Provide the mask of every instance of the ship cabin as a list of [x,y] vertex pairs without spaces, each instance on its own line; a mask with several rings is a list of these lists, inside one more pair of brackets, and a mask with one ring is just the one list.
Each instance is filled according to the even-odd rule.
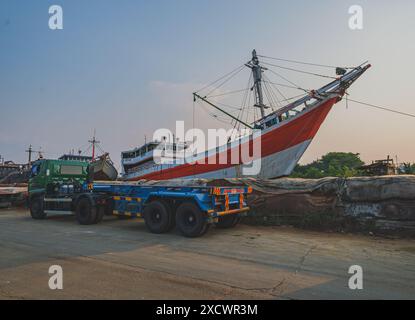
[[189,145],[185,142],[169,142],[165,139],[161,141],[154,140],[142,146],[129,151],[122,152],[121,157],[122,167],[123,171],[123,175],[139,172],[150,171],[156,164],[154,160],[154,152],[156,148],[162,148],[162,153],[161,154],[169,163],[169,157],[172,163],[179,154],[185,150]]
[[90,162],[94,159],[91,158],[93,157],[87,156],[76,154],[64,154],[57,159],[59,160],[71,160],[75,161]]

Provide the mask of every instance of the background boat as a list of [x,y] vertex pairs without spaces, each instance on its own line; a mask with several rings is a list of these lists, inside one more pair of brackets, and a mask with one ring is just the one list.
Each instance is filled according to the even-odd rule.
[[113,181],[117,179],[118,173],[112,161],[109,157],[109,153],[104,153],[104,154],[93,160],[92,160],[91,164],[94,170],[94,180],[108,180]]
[[[100,141],[97,140],[95,136],[95,130],[94,135],[92,139],[88,141],[90,144],[88,148],[83,152],[79,149],[78,154],[71,153],[62,155],[59,159],[64,160],[70,160],[83,161],[90,162],[94,170],[94,180],[108,181],[112,181],[116,180],[118,176],[118,172],[114,165],[113,161],[110,158],[109,153],[104,151],[99,145]],[[99,156],[96,156],[96,147],[103,153]],[[87,153],[90,149],[92,149],[91,157],[83,154]]]

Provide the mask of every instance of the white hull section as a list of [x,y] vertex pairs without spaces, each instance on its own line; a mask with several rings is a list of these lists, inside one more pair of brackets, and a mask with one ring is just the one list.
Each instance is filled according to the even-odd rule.
[[[259,175],[253,175],[253,177],[264,179],[273,178],[290,175],[296,165],[311,142],[311,139],[287,149],[265,157],[261,158],[261,170]],[[209,179],[232,178],[245,178],[250,176],[248,175],[243,175],[241,164],[230,168],[229,168],[186,177],[187,178],[202,178]]]

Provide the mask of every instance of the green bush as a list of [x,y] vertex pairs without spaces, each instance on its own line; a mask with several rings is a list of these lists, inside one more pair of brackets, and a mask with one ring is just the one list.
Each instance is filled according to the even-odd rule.
[[359,154],[342,152],[329,152],[320,159],[306,165],[301,165],[297,164],[291,176],[292,177],[316,179],[329,176],[336,177],[351,177],[361,175],[361,173],[358,168],[365,163],[360,159]]

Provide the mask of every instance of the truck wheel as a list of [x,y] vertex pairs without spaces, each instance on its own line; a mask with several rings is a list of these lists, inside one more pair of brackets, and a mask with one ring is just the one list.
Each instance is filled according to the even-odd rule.
[[44,205],[43,198],[41,197],[36,197],[30,200],[30,209],[31,217],[34,219],[45,219],[47,215],[44,211]]
[[202,236],[207,233],[207,232],[210,228],[211,224],[207,223],[206,223],[204,228],[203,228],[201,232],[198,236]]
[[163,201],[158,200],[150,203],[144,208],[143,214],[146,225],[150,232],[159,234],[169,231],[171,225],[171,221],[172,215],[170,207]]
[[96,223],[97,209],[96,207],[92,205],[91,200],[87,198],[83,198],[78,201],[76,209],[76,218],[79,223],[83,225],[88,225]]
[[177,227],[182,234],[187,237],[197,237],[203,235],[207,231],[209,227],[206,218],[204,214],[197,205],[191,202],[185,202],[179,206],[176,213],[176,223]]
[[218,222],[216,223],[216,227],[224,229],[234,227],[240,221],[240,217],[237,215],[231,214],[233,215],[226,215],[218,218]]

